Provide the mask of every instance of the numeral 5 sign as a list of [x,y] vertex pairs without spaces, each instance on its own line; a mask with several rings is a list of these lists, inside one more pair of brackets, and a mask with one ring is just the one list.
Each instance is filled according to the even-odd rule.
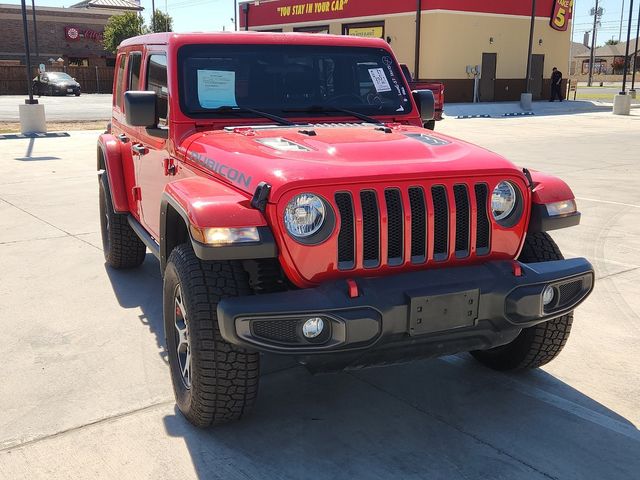
[[568,27],[568,21],[571,16],[573,4],[573,0],[555,0],[553,4],[553,8],[551,17],[550,22],[550,26],[554,29],[560,31],[566,31]]

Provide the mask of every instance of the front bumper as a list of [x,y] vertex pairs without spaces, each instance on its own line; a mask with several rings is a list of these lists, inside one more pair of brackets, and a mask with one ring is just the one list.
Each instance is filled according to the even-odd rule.
[[[402,361],[417,357],[436,356],[464,351],[485,349],[509,343],[525,328],[572,312],[593,290],[594,276],[592,265],[583,258],[573,259],[531,264],[506,261],[493,261],[480,265],[427,270],[382,277],[327,283],[315,288],[237,298],[225,299],[218,304],[218,319],[222,336],[231,343],[248,349],[296,355],[316,369],[336,369]],[[325,325],[323,333],[314,339],[305,339],[301,327],[308,318],[320,317]],[[546,285],[554,288],[554,300],[547,306],[543,306],[542,293]]]

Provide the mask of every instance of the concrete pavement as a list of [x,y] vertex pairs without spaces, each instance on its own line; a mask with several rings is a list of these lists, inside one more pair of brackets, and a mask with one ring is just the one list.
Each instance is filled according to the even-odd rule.
[[567,256],[586,256],[594,263],[598,278],[595,293],[577,312],[571,339],[560,357],[541,370],[520,375],[504,375],[483,368],[463,355],[347,374],[315,376],[276,357],[267,357],[256,411],[247,421],[208,431],[195,430],[175,410],[163,345],[159,265],[150,254],[140,270],[119,273],[105,268],[100,245],[95,168],[95,132],[73,132],[69,138],[0,141],[0,273],[0,343],[6,366],[0,372],[0,479],[137,478],[246,478],[568,479],[636,479],[640,470],[640,354],[640,298],[635,294],[640,277],[640,176],[633,152],[640,148],[640,116],[619,117],[593,112],[583,115],[497,119],[444,120],[436,128],[500,152],[522,165],[561,175],[573,187],[583,214],[583,225],[553,234]]
[[[81,121],[88,121],[105,120],[105,125],[111,116],[111,94],[83,94],[79,97],[71,96],[49,96],[35,97],[40,103],[45,105],[45,113],[48,121],[64,122]],[[18,110],[18,105],[23,104],[27,96],[21,95],[0,95],[0,121],[13,122],[19,121]]]

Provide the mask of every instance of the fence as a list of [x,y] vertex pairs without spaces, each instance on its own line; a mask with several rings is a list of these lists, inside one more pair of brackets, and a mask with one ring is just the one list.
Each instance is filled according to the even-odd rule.
[[[108,67],[65,66],[48,66],[46,71],[64,71],[77,80],[81,86],[82,92],[87,93],[111,93],[113,83],[114,67]],[[9,65],[11,66],[0,66],[0,95],[25,95],[28,93],[26,79],[26,66],[21,65],[19,66]],[[34,68],[31,78],[34,78],[37,74],[37,68]]]

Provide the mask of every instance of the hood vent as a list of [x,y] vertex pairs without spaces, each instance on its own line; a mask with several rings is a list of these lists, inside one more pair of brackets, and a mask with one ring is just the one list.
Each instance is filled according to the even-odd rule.
[[279,151],[294,152],[307,152],[311,151],[311,149],[281,137],[275,137],[271,138],[265,138],[257,139],[256,141],[261,144],[268,147]]
[[426,134],[414,133],[410,133],[405,136],[422,142],[427,144],[431,146],[438,146],[447,145],[451,143],[451,142]]

